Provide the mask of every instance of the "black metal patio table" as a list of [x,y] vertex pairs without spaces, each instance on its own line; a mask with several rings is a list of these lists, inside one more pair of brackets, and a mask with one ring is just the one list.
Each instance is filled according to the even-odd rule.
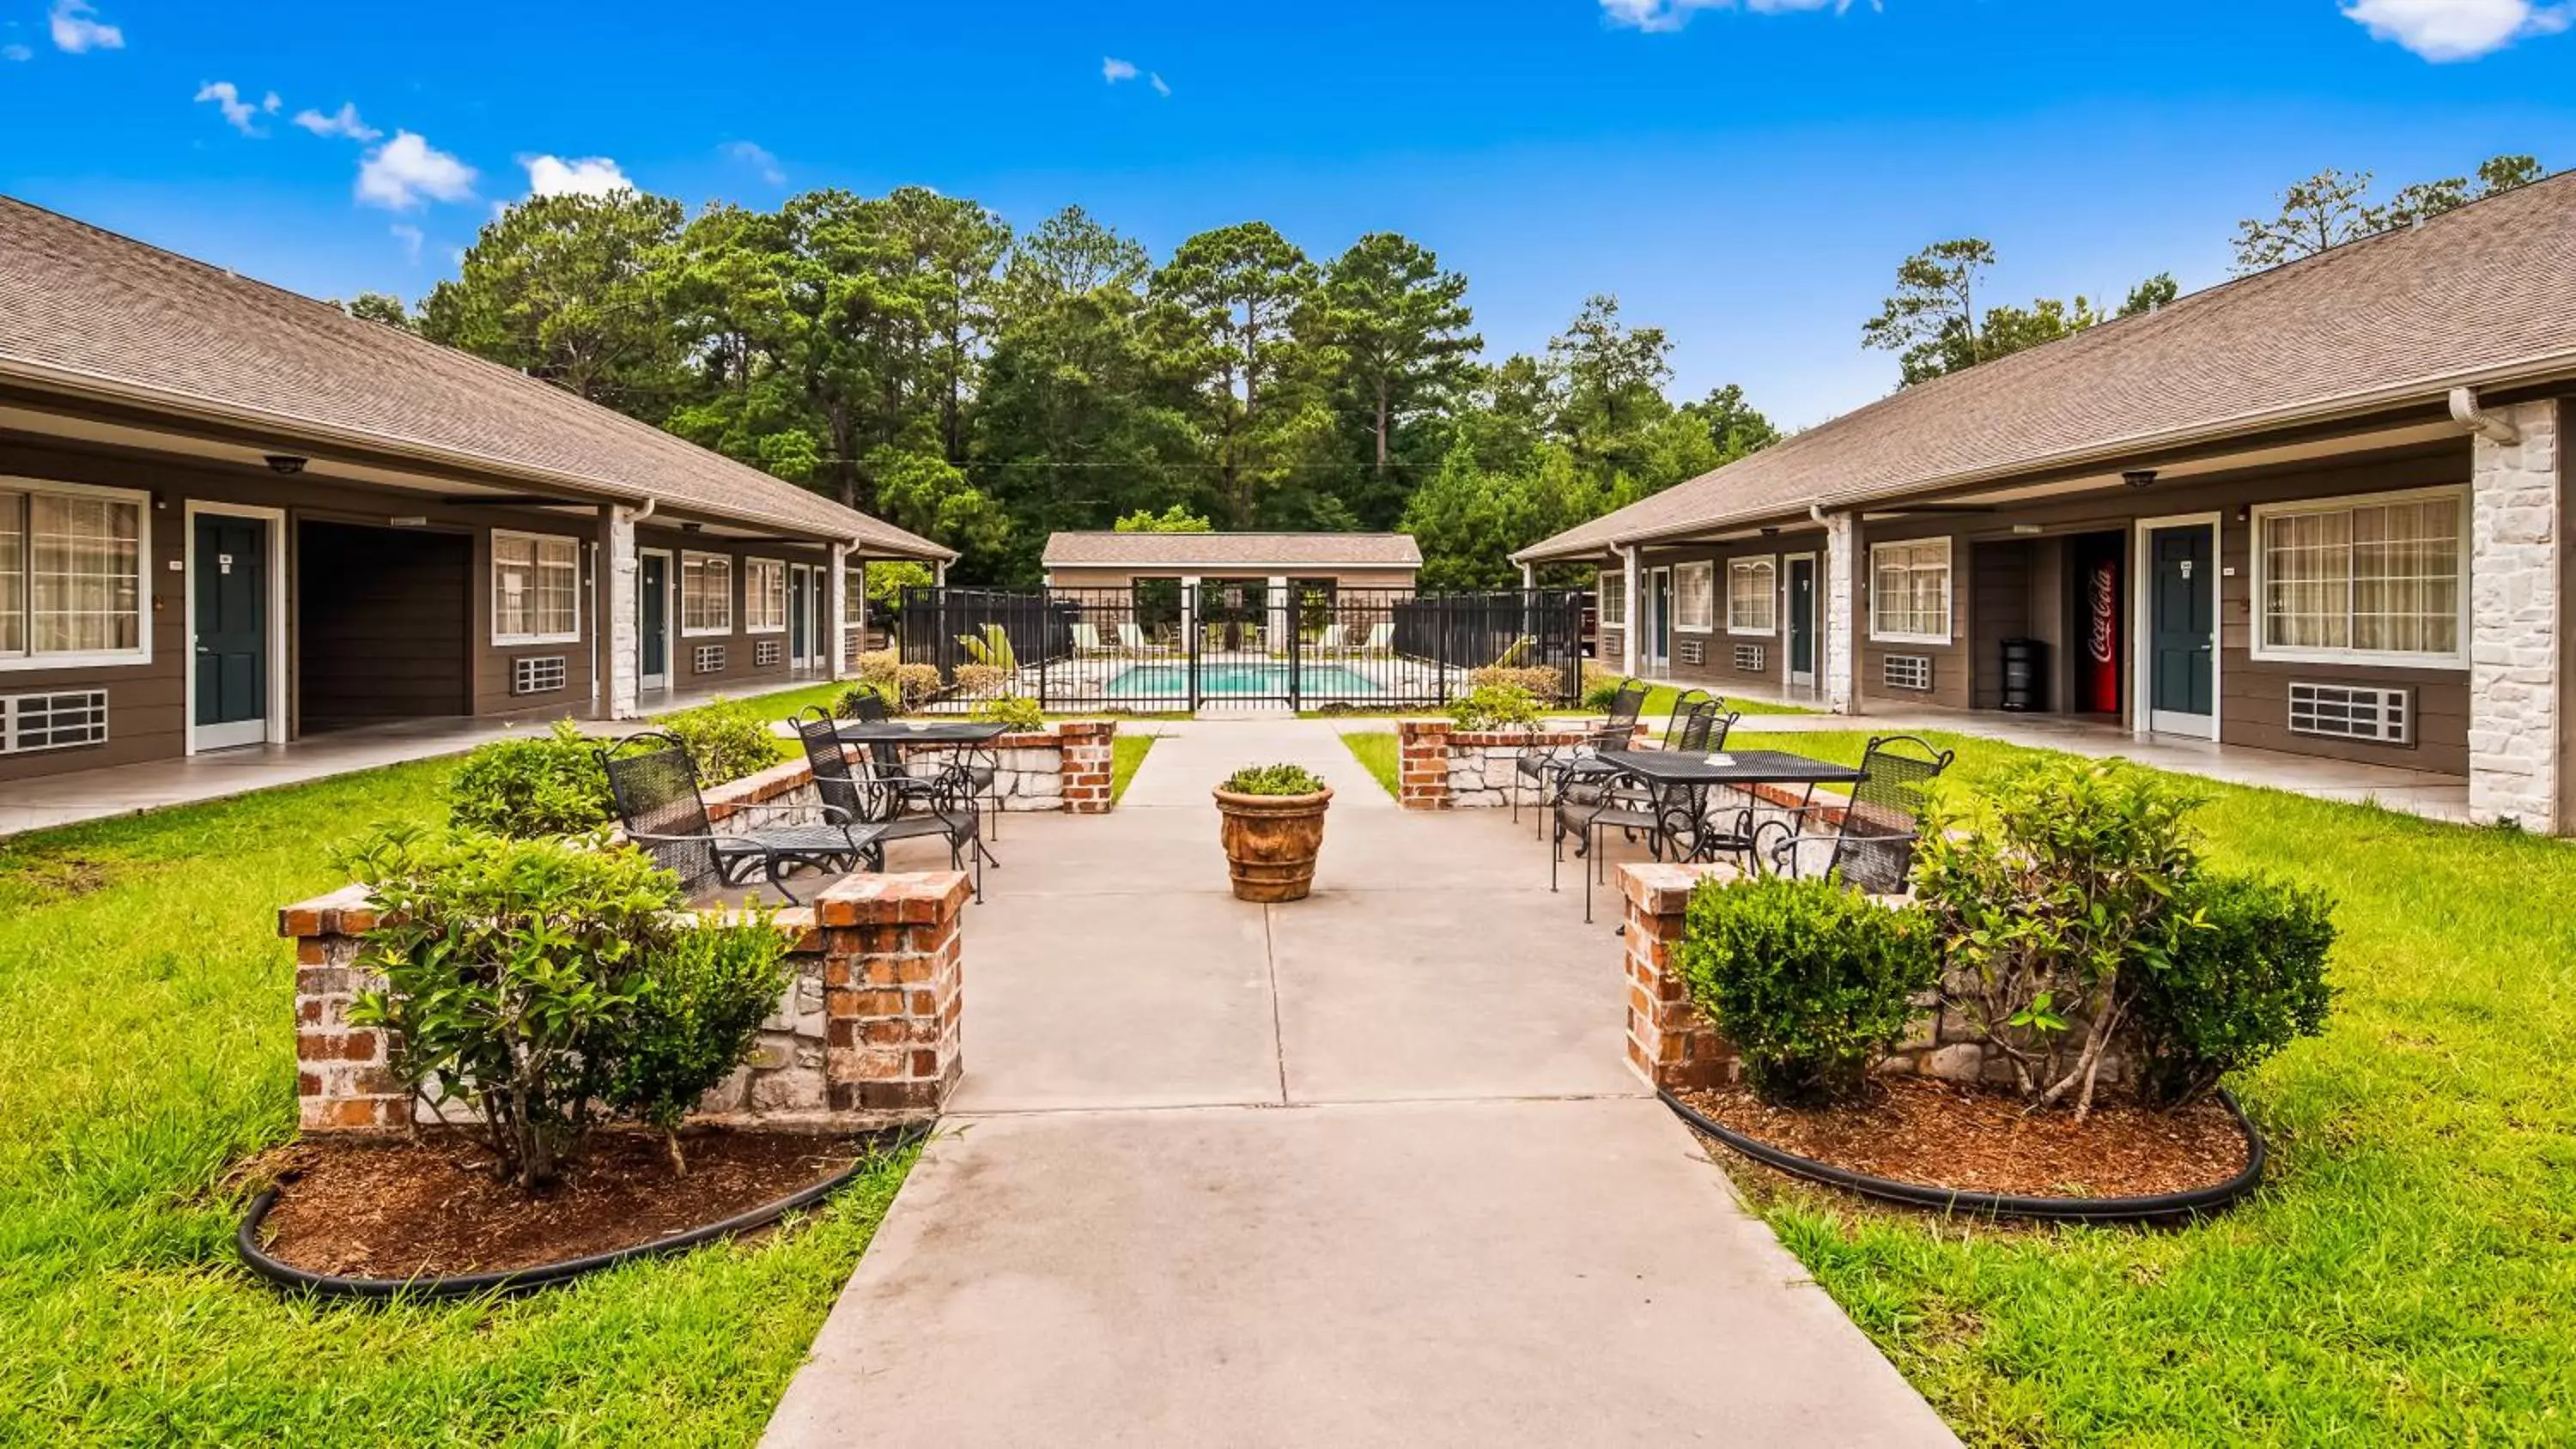
[[1850,784],[1863,778],[1860,769],[1782,751],[1738,750],[1712,754],[1693,751],[1624,749],[1599,751],[1590,759],[1642,783],[1651,794],[1659,834],[1676,861],[1710,859],[1721,849],[1745,849],[1749,843],[1713,830],[1705,812],[1709,790],[1721,787],[1744,789],[1765,785],[1802,786],[1801,812],[1811,803],[1814,787],[1820,784]]
[[[988,721],[956,720],[850,720],[839,721],[836,732],[843,743],[866,745],[877,751],[879,760],[892,763],[885,751],[888,747],[910,746],[935,748],[963,753],[987,747],[1011,729],[1007,724]],[[988,800],[995,839],[999,838],[998,756],[985,762],[991,769]],[[971,800],[971,774],[966,760],[953,760],[946,768],[965,778]],[[999,865],[986,849],[985,859]]]

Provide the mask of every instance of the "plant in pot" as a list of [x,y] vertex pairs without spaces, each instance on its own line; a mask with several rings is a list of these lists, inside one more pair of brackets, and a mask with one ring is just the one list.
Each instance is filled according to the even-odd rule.
[[1239,900],[1267,903],[1301,900],[1309,894],[1332,791],[1321,779],[1300,765],[1277,764],[1241,768],[1215,789],[1214,796],[1221,818],[1221,839],[1228,857],[1233,893]]

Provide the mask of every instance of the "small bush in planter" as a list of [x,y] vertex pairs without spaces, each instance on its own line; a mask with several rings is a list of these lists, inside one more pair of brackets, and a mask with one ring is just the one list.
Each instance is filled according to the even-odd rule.
[[1004,695],[983,701],[974,711],[974,717],[980,721],[1002,724],[1014,732],[1029,733],[1043,731],[1045,727],[1044,713],[1036,700],[1024,696]]
[[744,777],[777,764],[786,754],[786,746],[750,708],[720,698],[704,706],[665,717],[660,725],[684,744],[695,766],[701,786],[712,786]]
[[1471,670],[1467,678],[1471,690],[1489,687],[1508,687],[1520,689],[1541,704],[1553,703],[1562,691],[1562,672],[1553,668],[1494,665]]
[[1762,1100],[1781,1105],[1811,1105],[1847,1097],[1859,1089],[1870,1067],[1900,1040],[1918,1010],[1913,1000],[1938,981],[1938,954],[1928,922],[1917,910],[1881,906],[1829,879],[1769,879],[1703,883],[1692,895],[1675,957],[1694,1000],[1718,1025],[1740,1055],[1749,1084]]
[[1475,731],[1535,728],[1540,718],[1539,701],[1527,690],[1514,683],[1479,685],[1451,704],[1448,711],[1460,729]]
[[1290,797],[1321,793],[1326,787],[1325,782],[1303,766],[1282,763],[1268,765],[1243,767],[1228,777],[1220,788],[1230,793],[1257,796]]
[[937,666],[925,663],[904,663],[895,649],[866,652],[858,658],[859,681],[874,686],[901,705],[897,712],[918,708],[935,696],[942,685]]
[[1006,689],[1012,676],[1012,671],[997,666],[978,663],[967,663],[956,666],[953,678],[959,692],[969,698],[981,700],[997,696]]
[[2168,920],[2162,957],[2140,975],[2132,1016],[2141,1053],[2141,1090],[2156,1106],[2179,1106],[2209,1096],[2226,1074],[2255,1066],[2298,1038],[2322,1034],[2335,992],[2325,979],[2326,960],[2336,936],[2326,894],[2259,875],[2208,873],[2184,887]]
[[612,1107],[662,1130],[675,1174],[687,1172],[677,1130],[688,1112],[752,1053],[763,1021],[776,1009],[787,983],[786,939],[762,911],[738,925],[702,925],[673,932],[667,944],[648,950],[614,1049],[607,1096]]
[[450,822],[457,827],[519,839],[532,839],[580,833],[599,827],[613,817],[613,803],[597,753],[599,742],[584,735],[568,721],[559,721],[544,735],[499,740],[480,746],[467,756],[450,785]]

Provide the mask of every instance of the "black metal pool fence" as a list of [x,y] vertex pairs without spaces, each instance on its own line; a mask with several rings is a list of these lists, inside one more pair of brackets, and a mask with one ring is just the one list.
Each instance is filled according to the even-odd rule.
[[992,664],[1012,671],[1011,690],[1063,710],[1193,711],[1207,704],[1319,709],[1436,707],[1466,691],[1471,672],[1494,664],[1551,672],[1558,699],[1571,702],[1579,694],[1586,590],[1543,590],[1425,593],[1410,589],[1342,587],[1323,581],[1210,580],[1188,585],[1170,579],[1137,581],[1132,587],[1007,590],[951,586],[906,588],[896,634],[903,662],[932,664],[949,680],[961,665]]

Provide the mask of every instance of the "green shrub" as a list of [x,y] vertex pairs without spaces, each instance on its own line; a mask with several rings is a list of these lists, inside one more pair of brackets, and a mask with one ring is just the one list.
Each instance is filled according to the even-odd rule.
[[477,748],[465,758],[450,786],[450,822],[457,827],[519,839],[530,839],[586,832],[613,819],[614,807],[597,753],[600,742],[584,735],[568,721],[559,721],[545,735],[497,740]]
[[1702,884],[1691,897],[1675,959],[1696,1004],[1714,1020],[1741,1057],[1749,1084],[1766,1103],[1805,1105],[1847,1097],[1861,1086],[1871,1065],[1893,1048],[1919,1010],[1913,1000],[1938,980],[1938,955],[1928,922],[1918,910],[1882,906],[1832,880],[1775,878]]
[[842,690],[835,698],[830,711],[838,719],[855,719],[860,712],[863,700],[874,698],[883,702],[889,715],[903,713],[899,700],[889,687],[870,683],[855,683]]
[[1243,767],[1227,778],[1220,788],[1235,794],[1262,796],[1297,796],[1319,793],[1326,788],[1325,782],[1304,766],[1281,763],[1268,765]]
[[896,650],[889,649],[863,653],[858,662],[859,681],[873,686],[899,705],[898,713],[920,708],[938,693],[942,683],[937,666],[925,663],[902,663]]
[[2167,920],[2164,956],[2140,977],[2132,1017],[2141,1052],[2141,1090],[2156,1105],[2175,1106],[2204,1098],[2230,1073],[2252,1067],[2301,1037],[2322,1035],[2335,991],[2325,978],[2327,958],[2336,936],[2330,899],[2320,891],[2256,875],[2208,873],[2184,888]]
[[1036,700],[1024,696],[1002,695],[984,701],[974,710],[974,717],[981,721],[1003,724],[1012,731],[1026,733],[1043,731],[1045,727],[1045,714]]
[[1588,661],[1583,666],[1580,706],[1587,710],[1605,714],[1614,706],[1619,690],[1626,680],[1621,676]]
[[953,677],[958,690],[968,698],[980,700],[998,696],[1006,689],[1012,677],[1012,671],[998,666],[980,663],[966,663],[956,666]]
[[1511,684],[1487,684],[1475,687],[1449,706],[1448,712],[1461,730],[1497,730],[1511,728],[1534,728],[1540,720],[1539,702],[1526,690]]
[[976,633],[957,636],[960,645],[975,664],[999,670],[1006,676],[1018,669],[1015,649],[1003,624],[987,622]]
[[679,898],[676,878],[636,852],[597,848],[597,841],[517,840],[465,832],[439,837],[396,828],[382,832],[347,853],[341,862],[372,894],[381,922],[364,935],[356,967],[384,976],[385,988],[363,994],[352,1004],[352,1021],[393,1032],[391,1066],[413,1092],[424,1093],[442,1110],[461,1101],[495,1154],[501,1179],[533,1192],[552,1183],[593,1124],[651,953],[667,943]]
[[777,1008],[787,983],[786,938],[762,912],[741,924],[676,930],[666,945],[647,953],[610,1074],[606,1098],[613,1107],[663,1131],[675,1173],[687,1171],[677,1130],[688,1112],[752,1053],[763,1021]]
[[706,705],[664,717],[659,724],[683,743],[691,758],[702,786],[711,786],[742,778],[778,763],[786,755],[786,744],[769,730],[768,723],[748,707],[719,698]]
[[1563,673],[1554,668],[1495,665],[1473,669],[1467,677],[1471,690],[1492,687],[1518,688],[1540,704],[1553,704],[1563,694]]
[[2072,1099],[2079,1118],[2089,1110],[2100,1064],[2129,1013],[2141,980],[2164,956],[2170,900],[2198,870],[2198,841],[2186,818],[2200,803],[2158,774],[2110,762],[2051,760],[2015,769],[1991,789],[1989,805],[1971,815],[1937,814],[1928,824],[1913,873],[1916,898],[1936,921],[1946,965],[1945,993],[1979,1029],[1987,1046],[2011,1063],[2017,1088],[2035,1107],[2055,1107]]

